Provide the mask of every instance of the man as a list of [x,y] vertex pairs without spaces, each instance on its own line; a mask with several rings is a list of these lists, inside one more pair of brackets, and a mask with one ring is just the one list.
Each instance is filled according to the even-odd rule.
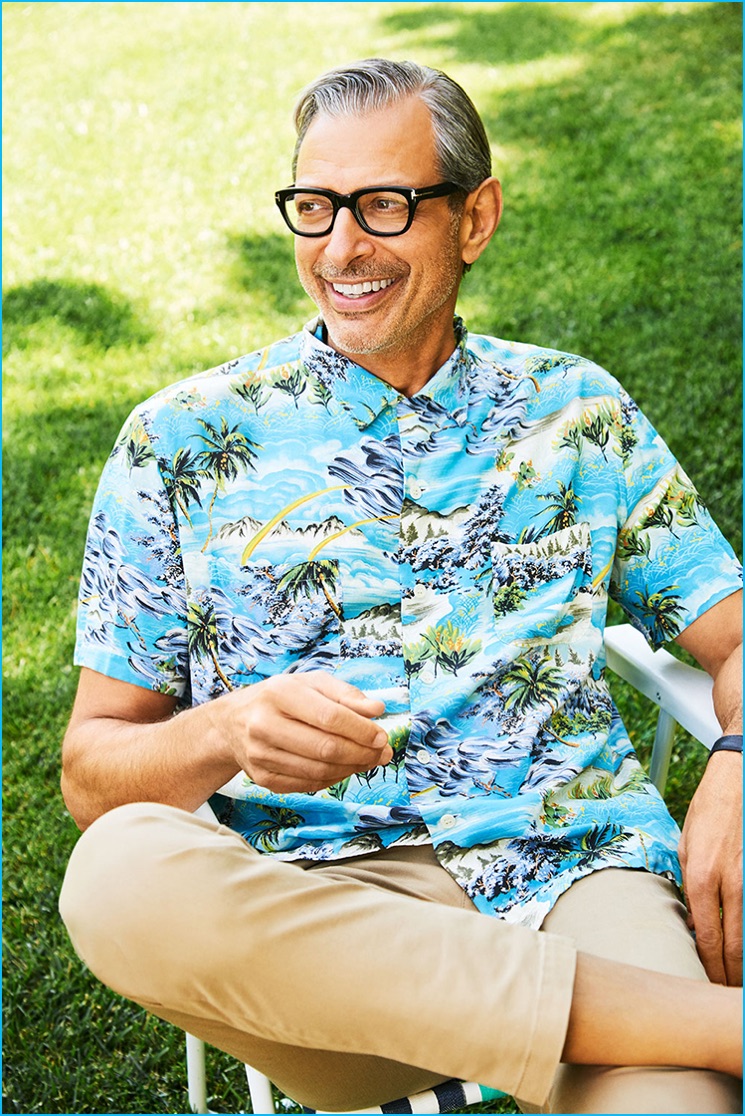
[[[132,415],[104,473],[91,523],[82,587],[77,660],[84,670],[64,748],[63,793],[84,834],[71,862],[60,906],[76,947],[93,971],[123,995],[262,1069],[299,1101],[344,1110],[394,1097],[450,1076],[471,1077],[516,1095],[525,1109],[564,1112],[738,1112],[740,995],[717,984],[741,984],[740,568],[678,465],[627,395],[605,371],[578,357],[468,334],[454,314],[460,280],[496,232],[502,205],[482,124],[462,89],[437,70],[377,59],[321,77],[299,100],[293,187],[277,192],[278,206],[296,237],[297,271],[321,318],[294,337],[161,392]],[[655,645],[674,637],[712,673],[723,736],[693,801],[682,840],[685,885],[700,961],[676,889],[678,831],[636,760],[604,684],[602,637],[608,590],[622,602]],[[191,816],[209,798],[224,826]]]

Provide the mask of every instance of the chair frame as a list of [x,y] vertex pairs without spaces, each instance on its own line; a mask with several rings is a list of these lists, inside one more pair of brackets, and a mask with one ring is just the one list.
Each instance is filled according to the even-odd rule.
[[[662,795],[665,789],[676,729],[678,724],[708,749],[722,732],[714,712],[712,697],[712,679],[704,671],[681,662],[664,649],[652,651],[641,633],[629,624],[607,626],[604,640],[608,668],[659,707],[655,736],[650,762],[650,779]],[[186,1054],[189,1106],[192,1113],[208,1113],[204,1041],[186,1033]],[[244,1065],[253,1114],[276,1114],[271,1083],[267,1077],[249,1065]],[[423,1107],[427,1093],[406,1098],[411,1112],[433,1112],[432,1107]],[[464,1088],[475,1099],[467,1103],[481,1103],[484,1098],[475,1083],[464,1083]],[[358,1109],[348,1116],[382,1112],[381,1108]],[[196,812],[214,820],[212,810],[206,804]]]

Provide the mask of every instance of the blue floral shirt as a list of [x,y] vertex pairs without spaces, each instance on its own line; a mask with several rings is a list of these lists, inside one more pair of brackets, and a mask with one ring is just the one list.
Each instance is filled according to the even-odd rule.
[[262,852],[285,859],[345,857],[403,843],[431,842],[441,862],[482,911],[535,927],[571,882],[606,865],[643,868],[678,879],[677,827],[638,762],[604,681],[603,633],[609,592],[655,646],[672,638],[708,608],[740,587],[740,567],[678,463],[623,389],[604,369],[575,355],[473,335],[456,318],[456,352],[415,397],[409,398],[325,345],[320,322],[274,345],[167,388],[134,410],[102,475],[90,526],[81,585],[76,662],[112,677],[176,696],[183,708],[282,672],[325,668],[386,702],[385,725],[394,754],[392,762],[314,794],[275,794],[239,774],[211,800],[221,818]]

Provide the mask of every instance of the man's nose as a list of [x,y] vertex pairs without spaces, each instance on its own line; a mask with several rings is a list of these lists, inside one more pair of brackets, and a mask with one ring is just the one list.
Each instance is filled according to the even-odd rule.
[[332,231],[328,234],[327,244],[324,249],[324,256],[339,269],[345,267],[354,259],[371,257],[375,251],[375,238],[360,226],[351,209],[345,207],[338,210]]

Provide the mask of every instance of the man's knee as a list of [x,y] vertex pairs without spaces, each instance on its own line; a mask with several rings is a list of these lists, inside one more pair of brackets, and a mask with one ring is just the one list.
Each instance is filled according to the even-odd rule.
[[[70,858],[59,900],[60,913],[78,955],[101,980],[133,999],[146,996],[137,975],[148,967],[139,962],[161,948],[174,949],[175,927],[183,926],[193,910],[201,909],[198,875],[186,854],[194,836],[202,837],[191,814],[157,803],[126,804],[103,815],[82,834]],[[218,827],[196,821],[200,830],[205,824],[218,834]]]

